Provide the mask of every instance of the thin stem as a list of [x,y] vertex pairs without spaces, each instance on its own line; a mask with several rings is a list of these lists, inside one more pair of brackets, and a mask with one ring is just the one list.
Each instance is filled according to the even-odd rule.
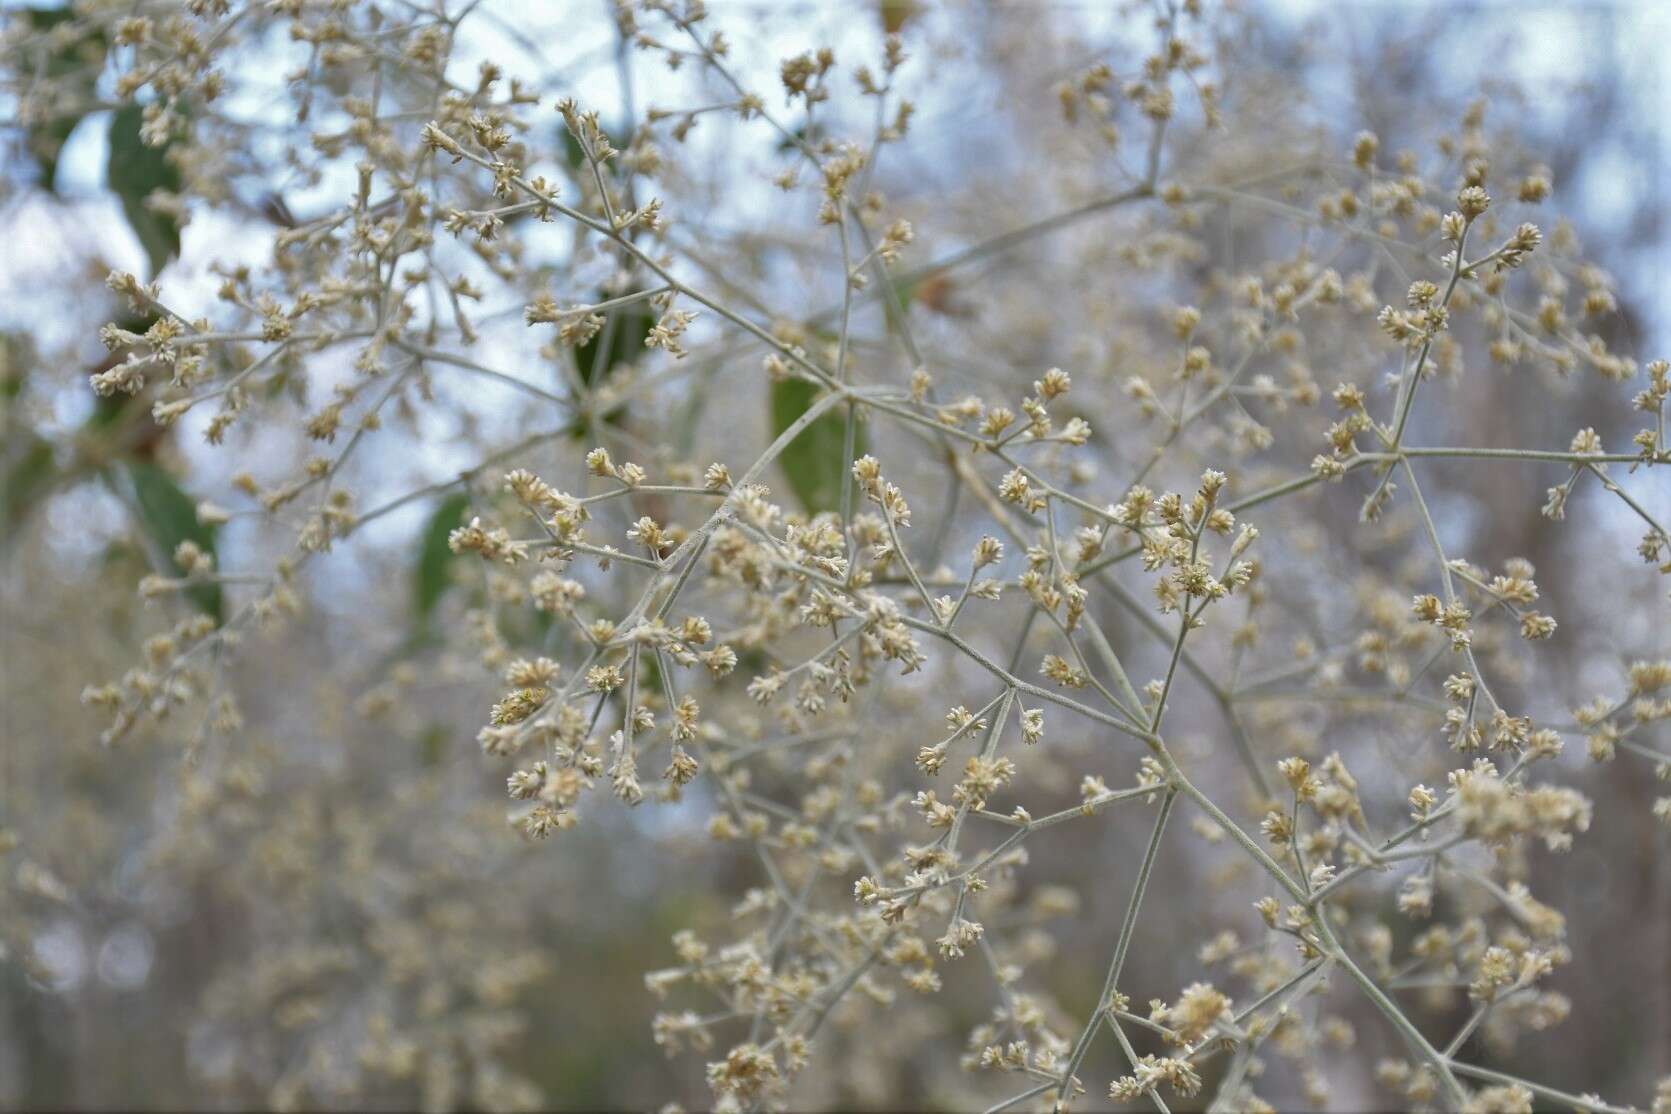
[[1096,1008],[1080,1034],[1061,1079],[1065,1095],[1083,1061],[1102,1014],[1113,1006],[1116,999],[1118,981],[1124,964],[1143,899],[1147,889],[1163,835],[1175,802],[1177,789],[1168,789],[1161,803],[1116,942]]

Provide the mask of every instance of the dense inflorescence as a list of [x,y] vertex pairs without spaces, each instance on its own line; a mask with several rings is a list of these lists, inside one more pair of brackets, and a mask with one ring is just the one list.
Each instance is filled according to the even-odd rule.
[[[1449,1110],[1616,1109],[1649,1096],[1579,1096],[1475,1062],[1476,1037],[1497,1048],[1566,1020],[1567,918],[1532,892],[1529,856],[1573,847],[1613,809],[1567,783],[1574,754],[1671,778],[1666,412],[1671,371],[1610,350],[1611,282],[1563,224],[1541,229],[1552,174],[1472,103],[1423,151],[1386,152],[1375,134],[1260,138],[1212,4],[1136,6],[1125,45],[1048,83],[1030,121],[1063,164],[1022,166],[1029,205],[889,195],[887,165],[920,141],[910,24],[859,60],[822,46],[779,60],[776,88],[758,85],[698,0],[643,0],[613,9],[618,43],[699,82],[708,99],[647,108],[626,134],[509,58],[464,73],[454,55],[493,6],[290,3],[89,6],[73,24],[8,31],[8,54],[45,58],[82,24],[122,45],[119,90],[181,173],[146,204],[177,219],[232,201],[227,183],[270,159],[228,109],[235,63],[275,33],[306,49],[288,88],[305,143],[281,160],[331,203],[274,231],[264,264],[212,263],[214,297],[180,302],[169,281],[110,274],[125,315],[100,333],[112,357],[89,381],[100,398],[138,397],[151,421],[232,452],[281,427],[310,446],[291,472],[240,464],[195,515],[205,527],[252,519],[265,531],[234,568],[200,539],[180,538],[136,587],[160,618],[136,665],[83,693],[108,716],[107,745],[199,709],[190,753],[237,766],[243,715],[227,662],[261,657],[320,589],[315,574],[403,509],[440,505],[422,636],[403,641],[356,705],[373,722],[395,713],[440,655],[471,683],[484,762],[504,781],[513,831],[561,856],[567,833],[610,806],[677,805],[754,872],[729,929],[686,927],[646,985],[663,1002],[645,1042],[702,1061],[710,1092],[679,1097],[729,1111],[791,1106],[835,1019],[878,1018],[861,1055],[910,1055],[915,1029],[885,1023],[944,996],[965,1026],[966,1101],[1055,1109],[1101,1101],[1262,1110],[1270,1057],[1291,1065],[1292,1091],[1328,1103],[1327,1064],[1367,1044],[1383,1102]],[[307,813],[282,819],[267,869],[378,921],[372,976],[398,988],[365,1029],[358,1069],[426,1080],[430,1105],[537,1106],[491,1051],[519,1030],[510,1002],[541,966],[518,926],[429,910],[423,937],[333,870]],[[1581,538],[1584,558],[1635,582],[1650,628],[1611,690],[1565,710],[1532,699],[1537,656],[1572,625],[1527,558],[1457,528],[1446,485],[1490,470],[1496,492],[1550,532],[1582,501],[1618,515]],[[1509,374],[1529,392],[1581,379],[1613,412],[1548,444],[1457,400],[1468,381]],[[1111,876],[1107,862],[1036,863],[1060,832],[1135,811],[1150,834],[1120,848],[1118,908],[1068,961],[1054,935]],[[287,988],[365,967],[322,945],[260,958],[210,997],[225,1028],[259,1027]],[[765,222],[725,243],[702,219],[736,178],[772,189],[800,242],[774,246]],[[1201,926],[1161,908],[1166,844],[1183,836],[1223,870]],[[1199,974],[1145,1005],[1129,993],[1141,919],[1161,919]],[[368,808],[343,837],[372,855],[377,825],[481,825],[476,811],[432,809],[419,788]],[[396,488],[361,465],[382,444],[419,447],[441,430],[471,455]],[[463,906],[495,902],[466,860],[450,857],[401,882],[457,888]],[[275,1104],[338,1100],[307,1070],[273,1070]],[[1039,971],[1063,961],[1098,994],[1075,1014]],[[328,1015],[325,995],[289,998],[278,1026],[304,1030]],[[1091,1078],[1086,1061],[1105,1039],[1124,1053],[1120,1075]],[[43,114],[66,76],[33,75],[24,109]],[[724,172],[692,152],[724,120]],[[447,1072],[456,1048],[474,1049],[470,1095]],[[1460,1017],[1413,1007],[1412,990],[1462,1004]],[[439,1019],[458,996],[476,1003],[439,1038]],[[1398,751],[1361,746],[1366,716]],[[998,269],[1032,251],[1047,260],[1012,277]],[[1647,806],[1671,825],[1671,789]],[[1063,227],[1097,238],[1064,251]]]

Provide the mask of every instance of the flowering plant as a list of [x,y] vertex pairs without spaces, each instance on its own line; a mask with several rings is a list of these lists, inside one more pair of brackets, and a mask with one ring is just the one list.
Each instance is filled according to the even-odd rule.
[[[915,4],[882,3],[877,34],[775,58],[769,83],[698,0],[619,2],[601,27],[620,76],[619,129],[495,5],[195,1],[35,11],[7,27],[5,68],[25,146],[45,160],[74,112],[112,95],[111,178],[152,274],[112,270],[106,360],[85,383],[123,437],[165,444],[102,472],[146,536],[138,661],[85,680],[114,761],[142,735],[182,738],[191,773],[178,791],[210,830],[263,796],[271,760],[247,736],[296,743],[246,670],[306,670],[296,639],[350,640],[376,666],[352,671],[353,719],[398,736],[432,684],[456,685],[512,831],[484,821],[468,786],[426,774],[404,795],[377,772],[351,805],[345,862],[311,840],[333,810],[310,801],[246,828],[305,911],[342,902],[368,920],[369,982],[297,993],[366,963],[326,940],[230,977],[207,999],[217,1026],[307,1051],[255,1067],[271,1103],[302,1105],[416,1089],[428,1105],[539,1106],[542,1093],[504,1060],[519,994],[551,966],[518,917],[480,909],[551,897],[481,865],[519,838],[552,857],[615,809],[668,807],[674,823],[733,852],[749,883],[726,923],[683,924],[644,981],[661,1004],[642,1041],[698,1061],[707,1087],[667,1098],[731,1111],[835,1102],[840,1065],[913,1058],[953,1024],[965,1078],[934,1081],[926,1101],[1000,1109],[1195,1102],[1238,1111],[1330,1097],[1330,1063],[1351,1055],[1389,1104],[1483,1111],[1671,1105],[1671,1092],[1597,1096],[1493,1065],[1568,1015],[1569,920],[1532,887],[1621,809],[1657,817],[1661,833],[1632,851],[1662,873],[1671,795],[1601,804],[1573,784],[1572,749],[1639,780],[1670,777],[1668,364],[1618,353],[1614,286],[1564,223],[1547,228],[1554,174],[1478,101],[1448,114],[1422,103],[1400,152],[1345,119],[1314,129],[1236,44],[1247,16],[1194,0],[1137,5],[1108,45],[1038,78],[1059,44],[984,45],[1016,148],[942,197],[909,179],[946,144],[915,105],[964,40]],[[1569,615],[1524,552],[1578,507],[1609,517],[1574,542],[1611,583],[1604,608]],[[407,895],[455,886],[470,911],[438,918],[438,961],[373,889],[384,854]],[[239,69],[283,53],[284,144],[269,143]],[[414,823],[459,831],[469,854],[428,865],[378,845]],[[14,881],[31,901],[74,899],[19,823]],[[259,250],[223,253],[193,227],[254,207]],[[342,581],[393,552],[411,569],[405,600]],[[1559,642],[1622,667],[1569,700]],[[1553,421],[1515,421],[1493,392],[1545,395]],[[1469,529],[1466,504],[1486,493],[1514,530]],[[1181,977],[1163,988],[1138,970],[1155,948]],[[666,71],[640,113],[633,73]],[[1574,421],[1573,383],[1600,401]],[[251,183],[293,182],[247,203]]]

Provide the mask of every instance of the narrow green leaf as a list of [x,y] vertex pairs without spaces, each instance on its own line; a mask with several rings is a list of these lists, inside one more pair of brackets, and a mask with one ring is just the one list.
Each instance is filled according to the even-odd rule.
[[51,118],[29,129],[26,140],[28,149],[40,170],[42,185],[49,191],[55,192],[56,169],[62,149],[81,119],[73,114],[64,114]]
[[[166,471],[151,461],[131,460],[124,467],[133,489],[141,525],[154,547],[179,576],[186,571],[174,563],[174,552],[181,542],[189,540],[211,556],[216,554],[216,530],[198,520],[195,502]],[[199,584],[189,589],[187,594],[200,610],[212,616],[217,623],[223,620],[224,603],[220,586],[216,584]]]
[[[0,332],[0,401],[10,404],[21,395],[25,380],[32,369],[38,365],[38,356],[32,339],[28,335],[18,332]],[[11,410],[7,407],[0,407],[0,420],[7,418]]]
[[424,730],[418,741],[422,764],[426,767],[433,768],[441,764],[445,756],[448,744],[454,738],[454,732],[444,724],[432,721]]
[[155,190],[178,191],[181,185],[180,171],[167,157],[168,146],[160,148],[144,145],[140,133],[143,114],[141,106],[131,103],[113,113],[110,126],[107,171],[108,186],[119,198],[126,217],[149,258],[152,278],[180,251],[180,229],[172,218],[152,210],[144,202]]
[[777,150],[781,153],[797,152],[802,142],[814,146],[822,140],[824,132],[822,128],[816,124],[809,126],[803,125],[794,129],[790,134],[780,139],[777,144]]
[[[645,302],[636,302],[607,312],[605,325],[594,338],[574,348],[578,372],[583,383],[590,388],[600,382],[620,364],[638,359],[645,351],[645,341],[657,321]],[[622,296],[599,291],[598,301]]]
[[0,487],[0,526],[6,531],[0,543],[17,537],[17,529],[51,487],[55,478],[54,451],[48,441],[31,433],[26,435],[28,447],[8,463]]
[[[793,491],[808,513],[838,510],[851,464],[844,454],[846,413],[839,406],[819,417],[804,429],[784,451],[778,462]],[[780,435],[806,412],[816,400],[820,389],[813,383],[800,379],[785,379],[773,383],[770,392],[770,413],[773,437]],[[864,430],[861,425],[856,431],[854,453],[861,456],[866,450]]]
[[559,127],[559,133],[564,146],[566,159],[571,168],[578,173],[586,164],[585,151],[577,138],[565,127]]
[[637,692],[641,700],[646,694],[662,695],[664,691],[661,669],[654,654],[641,654],[639,658],[639,675],[637,685]]
[[[587,172],[588,161],[581,143],[565,125],[559,125],[558,132],[563,145],[567,162],[576,173]],[[608,138],[610,146],[618,150],[624,150],[629,144],[627,136],[620,130],[605,128],[604,133]],[[602,165],[604,173],[614,176],[618,173],[618,160],[612,160]]]
[[469,495],[459,492],[446,497],[436,509],[424,531],[415,575],[414,594],[415,607],[419,624],[425,623],[450,584],[452,562],[457,558],[447,542],[451,531],[461,525],[469,504]]

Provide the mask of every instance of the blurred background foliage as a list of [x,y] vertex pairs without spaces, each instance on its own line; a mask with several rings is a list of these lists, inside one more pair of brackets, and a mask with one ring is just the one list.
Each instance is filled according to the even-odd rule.
[[[200,751],[201,724],[171,720],[108,750],[99,745],[100,716],[76,702],[86,681],[119,674],[157,624],[131,587],[189,538],[209,552],[249,536],[197,522],[204,455],[151,422],[145,402],[92,398],[85,379],[108,360],[95,331],[120,314],[101,282],[113,264],[169,276],[183,253],[180,223],[144,202],[181,184],[173,152],[140,144],[138,109],[112,106],[99,79],[108,43],[93,33],[66,39],[49,64],[88,73],[84,98],[42,127],[7,130],[0,207],[0,515],[0,827],[19,849],[0,861],[0,1107],[225,1109],[288,1101],[308,1106],[649,1108],[670,1094],[702,1095],[699,1060],[646,1054],[653,1000],[641,975],[668,962],[676,929],[720,925],[759,877],[749,856],[702,837],[700,800],[668,814],[602,810],[555,848],[523,845],[504,827],[503,772],[482,762],[472,735],[481,715],[470,664],[441,650],[391,670],[389,662],[424,641],[436,615],[480,603],[486,588],[457,568],[444,539],[470,508],[465,495],[423,501],[402,537],[354,548],[355,573],[313,583],[318,608],[230,668],[248,726],[234,751]],[[1563,209],[1621,281],[1618,347],[1653,354],[1667,351],[1665,10],[1653,5],[1651,4],[1260,4],[1236,50],[1247,82],[1302,82],[1335,106],[1339,119],[1271,121],[1273,134],[1371,127],[1391,149],[1431,127],[1409,105],[1460,106],[1483,90],[1551,166]],[[1645,1094],[1670,1042],[1671,882],[1648,812],[1654,788],[1611,766],[1579,775],[1594,797],[1622,802],[1537,889],[1568,914],[1581,980],[1562,984],[1587,1022],[1522,1046],[1520,1071],[1611,1094]],[[1103,4],[951,3],[931,16],[914,0],[835,5],[714,4],[784,54],[818,43],[804,21],[904,31],[918,54],[956,59],[972,110],[948,115],[933,149],[961,174],[1016,175],[1015,159],[984,160],[1041,104],[1038,53],[1073,64],[1108,21]],[[837,1025],[826,1039],[847,1050],[807,1083],[807,1104],[876,1109],[956,1104],[959,1041],[987,1004],[954,992],[931,1007],[901,1002],[888,1024],[944,1045],[947,1054],[908,1064],[867,1058],[863,1037]],[[1454,469],[1447,513],[1500,554],[1526,555],[1576,630],[1617,609],[1616,587],[1596,580],[1569,533],[1553,534],[1494,492],[1490,471]],[[1083,883],[1083,907],[1054,929],[1062,955],[1083,954],[1097,926],[1117,922],[1144,819],[1136,815],[1088,832],[1068,825],[1035,852],[1034,886]],[[1466,408],[1530,443],[1562,443],[1577,426],[1617,424],[1616,407],[1572,393],[1560,415],[1488,378]],[[1166,995],[1193,973],[1193,957],[1168,946],[1166,920],[1150,918],[1133,941],[1138,995]],[[1154,895],[1190,920],[1218,866],[1170,847]],[[627,311],[578,356],[588,384],[640,347],[650,320]],[[62,155],[86,128],[103,131],[104,171],[94,189],[66,183]],[[987,289],[913,287],[909,313],[986,312]],[[267,230],[290,219],[278,185],[231,198],[242,219]],[[1071,963],[1045,966],[1063,1008],[1088,1013],[1097,989]],[[759,408],[776,430],[808,403],[784,383]],[[366,1042],[389,1020],[426,1035],[421,1053]],[[1556,648],[1581,700],[1595,677],[1582,645]],[[831,493],[800,477],[791,453],[788,480],[807,507],[829,506]],[[7,7],[2,18],[55,27],[64,9]],[[1340,1080],[1345,1107],[1375,1103],[1365,1079]],[[815,424],[803,447],[817,455],[843,427]],[[1665,625],[1635,631],[1643,651],[1666,650]],[[198,589],[192,604],[219,621],[220,590]],[[1043,44],[1032,54],[1009,49],[1023,29]],[[25,258],[24,244],[47,245],[50,268]],[[886,188],[908,198],[914,185],[903,171]],[[323,1083],[302,1094],[283,1090],[301,1075]],[[370,722],[359,713],[380,699],[393,710]],[[1345,725],[1378,739],[1376,723]]]

